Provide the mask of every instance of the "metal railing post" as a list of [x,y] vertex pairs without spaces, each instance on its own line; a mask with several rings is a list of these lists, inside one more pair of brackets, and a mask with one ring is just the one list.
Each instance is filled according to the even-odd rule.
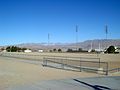
[[106,62],[107,66],[106,64],[106,75],[108,75],[108,71],[109,73],[108,68],[108,62]]
[[82,66],[81,65],[82,65],[81,61],[81,57],[80,59],[80,72],[82,71]]
[[100,63],[100,57],[99,60],[99,67],[100,69],[100,65],[101,61]]
[[63,68],[64,70],[63,60],[61,58],[61,68]]
[[47,59],[43,58],[43,66],[47,66]]

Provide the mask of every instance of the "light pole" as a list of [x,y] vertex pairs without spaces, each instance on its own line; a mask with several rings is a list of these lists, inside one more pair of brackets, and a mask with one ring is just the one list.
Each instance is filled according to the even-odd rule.
[[78,25],[76,25],[76,50],[77,52],[77,48],[78,38]]
[[106,39],[107,41],[108,30],[108,26],[106,24],[105,29]]
[[93,49],[93,43],[91,39],[91,52]]
[[48,32],[48,46],[47,44],[48,50],[47,50],[49,53],[50,46],[49,48],[50,40],[50,34]]
[[107,44],[108,32],[108,26],[106,24],[105,28],[106,40],[106,44],[105,48],[107,49]]
[[50,34],[48,32],[48,45],[49,47],[50,39]]

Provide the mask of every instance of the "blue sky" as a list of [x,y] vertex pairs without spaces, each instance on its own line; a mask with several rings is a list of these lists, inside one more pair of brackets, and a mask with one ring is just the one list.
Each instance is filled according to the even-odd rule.
[[50,35],[50,42],[55,43],[61,42],[62,43],[72,43],[76,42],[76,34],[75,29],[77,24],[78,26],[78,41],[80,42],[91,39],[105,39],[105,25],[108,25],[108,38],[113,39],[120,39],[120,0],[0,0],[0,45],[18,44],[21,43],[35,43],[48,42],[48,32]]

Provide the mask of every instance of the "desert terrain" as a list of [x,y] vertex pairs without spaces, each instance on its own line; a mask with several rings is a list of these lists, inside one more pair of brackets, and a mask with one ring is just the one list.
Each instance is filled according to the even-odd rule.
[[[39,81],[52,80],[66,79],[71,78],[78,78],[95,77],[100,77],[105,75],[100,75],[95,73],[79,72],[70,71],[58,69],[47,67],[43,67],[42,65],[43,59],[44,57],[53,56],[71,57],[85,57],[100,58],[101,60],[102,61],[109,62],[109,65],[112,67],[116,68],[120,68],[119,66],[120,64],[120,54],[98,54],[100,55],[95,54],[91,54],[73,53],[1,53],[0,60],[0,90],[12,90],[12,87],[18,86],[25,85],[33,84]],[[120,73],[118,72],[116,73],[109,74],[109,76],[120,76]]]

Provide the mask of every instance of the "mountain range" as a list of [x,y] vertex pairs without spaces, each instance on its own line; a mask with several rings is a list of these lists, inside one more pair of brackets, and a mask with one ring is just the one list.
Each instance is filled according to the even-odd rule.
[[92,48],[93,49],[100,49],[98,48],[103,49],[112,45],[115,46],[120,47],[120,39],[96,39],[94,40],[87,40],[83,42],[73,43],[48,43],[50,44],[46,43],[25,43],[16,45],[16,46],[29,48],[33,50],[46,49],[55,49],[53,48],[59,49],[57,48],[64,49],[65,50],[69,48],[72,49],[81,48],[85,50],[88,50]]

